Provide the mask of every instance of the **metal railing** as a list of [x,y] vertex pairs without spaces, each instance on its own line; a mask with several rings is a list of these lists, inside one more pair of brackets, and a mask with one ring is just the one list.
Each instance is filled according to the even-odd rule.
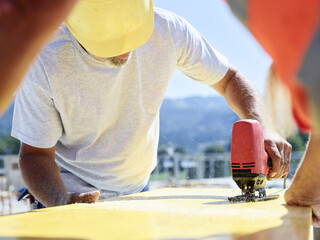
[[[158,181],[167,181],[171,182],[171,185],[178,186],[178,182],[181,180],[210,179],[214,178],[231,177],[230,162],[230,153],[197,154],[182,154],[174,153],[172,154],[162,154],[158,156],[158,164],[152,174],[151,181],[155,180]],[[299,163],[303,156],[304,152],[297,151],[292,153],[288,178],[292,178],[298,167]]]

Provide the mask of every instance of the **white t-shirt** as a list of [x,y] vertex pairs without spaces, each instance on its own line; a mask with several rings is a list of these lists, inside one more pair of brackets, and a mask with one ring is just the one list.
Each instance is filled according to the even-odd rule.
[[38,56],[16,96],[12,132],[12,136],[29,145],[39,148],[48,148],[56,146],[56,161],[61,169],[63,179],[69,192],[81,192],[98,188],[103,191],[117,195],[140,192],[148,182],[150,174],[156,165],[159,133],[159,112],[169,80],[176,68],[195,80],[208,85],[213,85],[224,77],[229,68],[228,61],[208,44],[206,40],[184,19],[166,10],[155,8],[155,27],[151,38],[142,46],[132,51],[131,57],[125,65],[115,68],[106,63],[97,61],[83,49],[64,24],[50,42]]

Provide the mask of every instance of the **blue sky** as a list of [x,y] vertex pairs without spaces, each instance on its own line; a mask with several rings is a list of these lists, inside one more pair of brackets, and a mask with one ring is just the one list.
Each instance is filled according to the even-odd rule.
[[[262,95],[264,90],[265,81],[268,69],[271,63],[271,59],[260,46],[247,30],[233,15],[226,3],[221,0],[154,0],[154,6],[170,10],[178,14],[188,20],[211,44],[214,48],[227,57],[230,62],[244,73],[256,86]],[[218,94],[207,86],[198,83],[185,76],[181,72],[176,71],[169,84],[165,98],[180,98],[198,95],[205,96]]]

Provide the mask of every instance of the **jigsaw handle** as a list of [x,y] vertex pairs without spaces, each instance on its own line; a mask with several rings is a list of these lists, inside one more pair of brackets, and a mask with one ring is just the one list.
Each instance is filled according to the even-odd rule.
[[[269,172],[272,167],[272,160],[268,154],[265,150],[264,141],[263,131],[260,122],[254,120],[248,119],[244,119],[238,121],[234,123],[232,132],[231,145],[231,169],[232,173],[247,172],[258,174],[263,174],[267,176]],[[287,175],[289,171],[289,166],[286,174]]]

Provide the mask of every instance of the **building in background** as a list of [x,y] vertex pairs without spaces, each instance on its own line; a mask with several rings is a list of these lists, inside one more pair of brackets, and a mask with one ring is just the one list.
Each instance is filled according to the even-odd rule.
[[0,155],[0,175],[5,178],[6,178],[6,190],[16,191],[20,189],[21,187],[25,186],[20,172],[19,165],[19,156],[17,155]]

